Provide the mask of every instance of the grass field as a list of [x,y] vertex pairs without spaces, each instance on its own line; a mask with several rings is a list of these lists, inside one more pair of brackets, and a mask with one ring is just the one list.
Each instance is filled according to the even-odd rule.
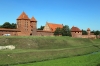
[[100,52],[98,52],[98,53],[86,55],[73,57],[68,58],[64,58],[53,60],[46,61],[33,63],[24,64],[14,65],[15,66],[100,66]]
[[100,43],[99,39],[94,40],[86,39],[79,38],[63,37],[0,37],[0,45],[3,46],[9,45],[13,45],[17,48],[13,50],[0,50],[0,65],[10,65],[31,63],[44,61],[51,60],[53,61],[54,60],[61,58],[67,58],[77,56],[88,54],[93,52],[98,51],[100,50]]

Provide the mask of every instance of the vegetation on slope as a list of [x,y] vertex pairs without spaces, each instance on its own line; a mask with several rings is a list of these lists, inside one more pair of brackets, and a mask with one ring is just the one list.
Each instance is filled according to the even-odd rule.
[[52,59],[55,59],[67,57],[78,56],[94,52],[95,51],[96,51],[100,50],[99,47],[100,49],[100,42],[99,40],[95,40],[85,39],[79,38],[63,37],[0,37],[0,45],[4,46],[9,45],[13,45],[17,48],[14,50],[0,50],[0,65],[18,64],[23,63],[27,63],[40,61],[44,61]]
[[100,66],[100,52],[98,52],[98,53],[86,55],[81,56],[77,56],[68,58],[63,58],[52,60],[40,62],[34,63],[24,64],[14,65],[17,66]]

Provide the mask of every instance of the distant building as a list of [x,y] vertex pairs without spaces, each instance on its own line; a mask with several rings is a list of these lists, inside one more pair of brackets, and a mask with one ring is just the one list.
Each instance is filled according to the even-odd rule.
[[58,24],[50,23],[47,22],[43,30],[46,31],[50,31],[54,32],[56,29],[56,28],[60,27],[58,28],[63,28],[63,25],[62,24]]
[[82,31],[77,27],[72,26],[74,27],[71,28],[71,33],[72,37],[77,38],[89,38],[96,39],[96,34],[95,36],[92,32],[91,34],[91,31],[89,27],[87,30],[88,35],[82,35]]
[[60,27],[58,28],[62,28],[63,26],[64,25],[60,24],[46,23],[46,24],[43,30],[37,30],[37,21],[33,16],[31,19],[24,13],[26,12],[22,12],[22,13],[17,19],[17,29],[12,29],[0,28],[0,34],[1,36],[5,36],[9,35],[10,36],[32,36],[30,35],[35,36],[53,36],[54,32],[56,29],[56,28]]

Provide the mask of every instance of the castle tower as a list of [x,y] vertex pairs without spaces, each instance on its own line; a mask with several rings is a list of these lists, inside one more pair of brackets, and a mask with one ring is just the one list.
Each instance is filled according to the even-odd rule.
[[30,21],[31,27],[31,31],[32,35],[36,36],[37,34],[37,21],[33,16]]
[[17,19],[17,30],[18,28],[21,32],[18,34],[24,36],[29,36],[31,31],[30,20],[26,14],[24,13],[26,12],[22,12],[22,13]]
[[90,35],[90,31],[91,31],[89,27],[87,30],[88,35]]

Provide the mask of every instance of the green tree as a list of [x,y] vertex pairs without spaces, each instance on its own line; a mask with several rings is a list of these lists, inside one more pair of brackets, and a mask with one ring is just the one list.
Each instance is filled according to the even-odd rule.
[[63,26],[62,31],[62,36],[71,36],[71,32],[69,27],[70,26],[67,25]]
[[16,23],[9,24],[11,23],[8,22],[6,22],[2,25],[0,25],[0,28],[8,28],[15,29],[16,27]]
[[95,33],[94,29],[92,32],[91,30],[91,33]]
[[95,36],[96,35],[100,35],[100,31],[96,30],[98,31],[94,31]]
[[16,23],[12,23],[11,26],[12,29],[16,29]]
[[61,35],[62,33],[62,29],[60,28],[56,28],[55,32],[54,30],[54,35]]
[[40,26],[42,27],[38,28],[38,30],[43,30],[44,28],[44,26]]
[[2,25],[0,25],[0,28],[2,28]]
[[82,35],[87,35],[87,31],[82,29]]
[[6,22],[0,27],[5,28],[11,28],[11,24],[8,22]]
[[67,36],[71,36],[71,32],[69,27],[70,26],[66,25],[64,26],[62,27],[64,28],[56,28],[56,29],[54,33],[54,35],[58,35]]

